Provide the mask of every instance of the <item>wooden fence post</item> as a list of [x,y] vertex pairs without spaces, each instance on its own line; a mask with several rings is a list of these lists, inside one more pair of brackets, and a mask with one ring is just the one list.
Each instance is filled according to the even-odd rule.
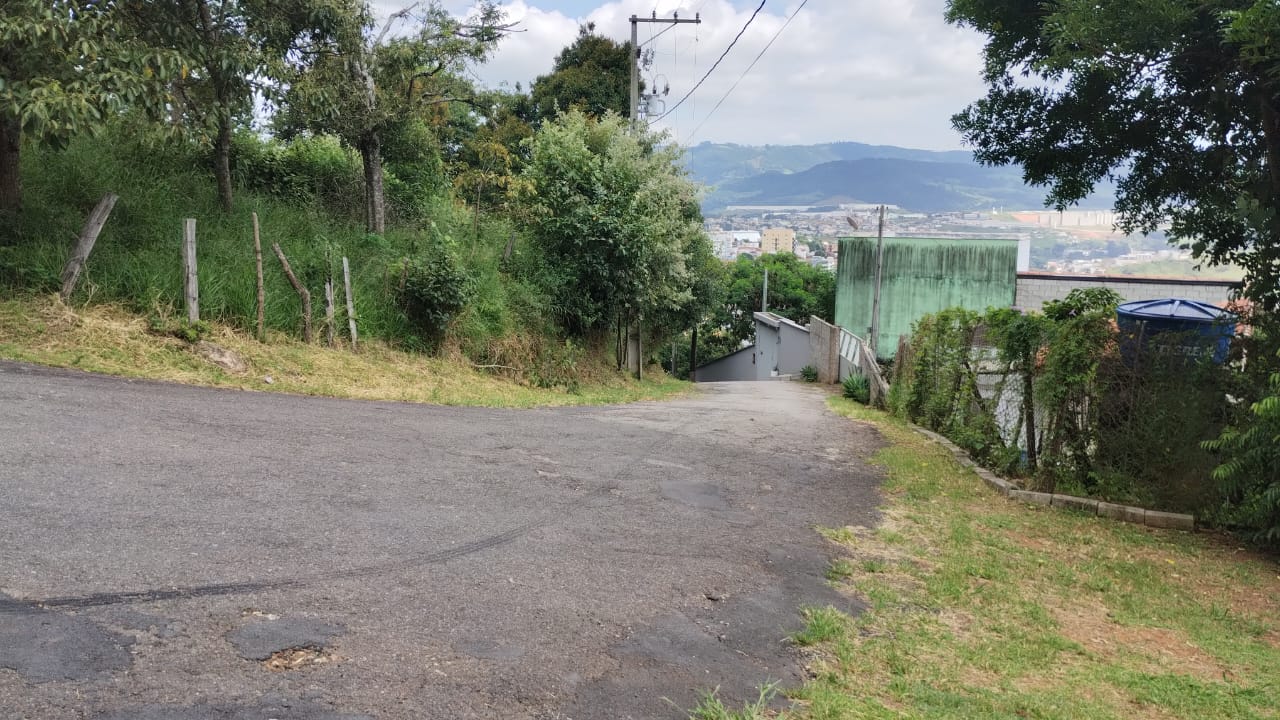
[[260,231],[258,215],[252,212],[253,233],[256,268],[257,296],[257,339],[261,342],[265,341],[265,326],[264,322],[265,310],[265,296],[262,254],[260,239]]
[[326,304],[326,323],[327,343],[330,348],[335,347],[335,317],[333,281],[327,279],[324,287]]
[[89,216],[80,234],[76,245],[62,272],[60,297],[64,303],[69,299],[73,292],[84,264],[92,250],[97,238],[118,198],[114,193],[106,193]]
[[304,342],[310,344],[312,340],[312,309],[310,293],[298,280],[293,272],[289,263],[278,243],[274,243],[272,247],[274,252],[282,264],[286,277],[302,299],[303,307],[303,336]]
[[642,313],[638,313],[636,326],[637,336],[637,361],[636,380],[643,380],[643,318]]
[[192,324],[199,322],[199,294],[196,252],[196,219],[187,217],[184,222],[183,260],[184,264],[184,291],[187,310],[188,322]]
[[353,351],[357,350],[357,322],[354,307],[354,302],[352,290],[350,270],[348,258],[345,255],[342,259],[343,263],[344,283],[348,321],[351,341]]

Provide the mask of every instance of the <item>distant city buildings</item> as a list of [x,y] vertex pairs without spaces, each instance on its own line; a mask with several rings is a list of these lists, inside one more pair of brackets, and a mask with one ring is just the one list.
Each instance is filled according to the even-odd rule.
[[762,253],[771,254],[782,252],[790,253],[794,251],[796,236],[796,230],[789,228],[772,227],[763,230],[760,237],[760,245]]
[[[1115,229],[1116,214],[1108,210],[1070,210],[1061,213],[1042,210],[1019,211],[1002,208],[979,211],[920,213],[889,205],[886,209],[884,237],[981,238],[1030,239],[1030,268],[1081,274],[1124,272],[1163,274],[1186,272],[1191,263],[1188,250],[1169,246],[1161,231],[1148,236],[1128,235]],[[835,271],[838,251],[836,238],[844,236],[876,236],[879,224],[879,205],[871,202],[821,206],[735,206],[706,217],[705,228],[713,240],[716,256],[726,261],[776,252],[794,252],[802,262]]]
[[719,259],[726,261],[732,261],[744,254],[756,257],[762,254],[761,245],[762,232],[754,230],[719,230],[709,232],[713,245],[714,252]]

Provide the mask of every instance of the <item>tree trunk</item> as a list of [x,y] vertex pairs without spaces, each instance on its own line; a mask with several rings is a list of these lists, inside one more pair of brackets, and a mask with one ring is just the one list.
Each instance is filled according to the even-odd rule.
[[21,205],[21,184],[19,170],[21,132],[21,122],[15,118],[0,119],[0,211],[17,211]]
[[696,323],[692,329],[689,353],[689,367],[688,380],[691,382],[696,382],[697,345],[698,331]]
[[218,120],[218,131],[215,146],[215,171],[220,201],[223,211],[228,213],[232,212],[233,196],[233,191],[230,166],[230,160],[232,133],[232,126],[230,117],[223,117]]
[[360,150],[363,162],[365,186],[366,226],[368,232],[380,235],[385,232],[385,202],[381,153],[380,148],[380,139],[376,131],[367,131],[360,141]]

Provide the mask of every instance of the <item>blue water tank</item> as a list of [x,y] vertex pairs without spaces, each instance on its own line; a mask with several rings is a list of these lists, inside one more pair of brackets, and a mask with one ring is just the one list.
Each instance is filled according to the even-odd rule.
[[[1230,340],[1234,336],[1238,317],[1232,313],[1214,305],[1189,299],[1169,298],[1122,303],[1117,309],[1117,324],[1120,332],[1122,355],[1132,359],[1137,349],[1155,345],[1158,352],[1175,354],[1194,361],[1208,357],[1216,364],[1224,363],[1228,355]],[[1156,343],[1150,342],[1162,335],[1166,336]]]

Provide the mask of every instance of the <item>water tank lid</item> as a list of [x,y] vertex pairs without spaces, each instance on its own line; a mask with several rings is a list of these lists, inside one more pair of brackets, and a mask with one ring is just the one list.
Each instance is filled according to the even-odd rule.
[[1174,319],[1207,322],[1234,321],[1235,315],[1221,308],[1208,303],[1188,299],[1166,298],[1153,300],[1125,302],[1117,307],[1117,314],[1133,317],[1156,319]]

